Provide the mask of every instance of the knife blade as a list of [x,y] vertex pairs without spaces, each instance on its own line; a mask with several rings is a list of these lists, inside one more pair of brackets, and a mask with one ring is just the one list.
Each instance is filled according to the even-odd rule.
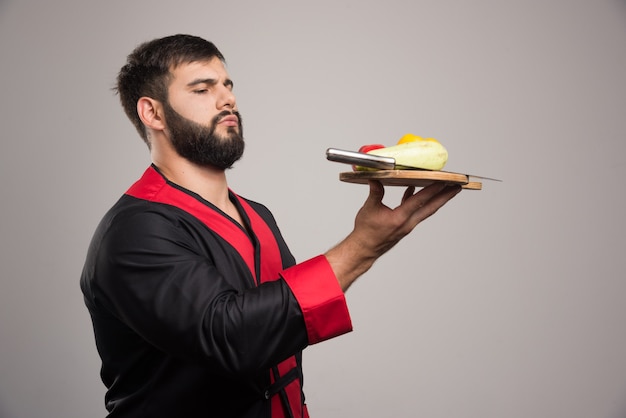
[[[371,168],[383,170],[411,170],[434,171],[440,171],[411,166],[396,164],[395,158],[375,155],[353,151],[344,150],[333,148],[328,148],[326,152],[327,159],[330,161],[356,165]],[[464,173],[458,173],[446,171],[441,171],[442,173],[459,174],[479,179],[502,182],[502,180],[494,178]]]

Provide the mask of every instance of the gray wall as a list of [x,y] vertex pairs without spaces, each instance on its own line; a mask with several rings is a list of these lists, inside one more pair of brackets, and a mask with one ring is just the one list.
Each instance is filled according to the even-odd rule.
[[[123,114],[110,88],[126,56],[139,42],[182,31],[212,39],[226,55],[246,127],[247,154],[230,174],[231,188],[272,208],[299,261],[327,250],[350,230],[355,213],[366,196],[366,187],[338,182],[338,173],[347,168],[324,160],[327,146],[354,149],[365,143],[393,143],[406,132],[438,138],[451,152],[447,168],[503,178],[504,183],[485,183],[483,191],[465,191],[381,260],[347,293],[356,332],[307,349],[305,385],[313,417],[614,418],[626,416],[625,202],[622,183],[626,176],[626,3],[622,0],[440,1],[418,0],[359,1],[353,0],[206,2],[3,0],[0,4],[0,161],[2,209],[0,220],[0,417],[104,417],[103,392],[90,323],[77,282],[90,236],[103,213],[149,164],[148,152]],[[401,191],[394,189],[385,197],[389,205],[397,204]]]

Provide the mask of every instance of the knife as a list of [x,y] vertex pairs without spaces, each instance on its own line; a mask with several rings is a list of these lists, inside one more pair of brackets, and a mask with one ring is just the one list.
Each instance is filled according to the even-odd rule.
[[375,155],[364,153],[333,148],[328,148],[326,152],[327,159],[330,161],[357,165],[365,167],[383,170],[412,170],[435,171],[439,171],[443,173],[458,174],[464,175],[468,177],[501,182],[502,180],[493,178],[475,175],[471,174],[457,173],[446,171],[434,170],[411,166],[396,164],[395,158]]

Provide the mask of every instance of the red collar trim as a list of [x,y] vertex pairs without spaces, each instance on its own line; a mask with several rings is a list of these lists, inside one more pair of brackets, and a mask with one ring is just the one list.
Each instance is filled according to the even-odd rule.
[[149,201],[171,205],[179,208],[194,216],[234,247],[244,260],[256,282],[260,273],[260,282],[277,280],[282,269],[282,261],[279,248],[274,235],[268,225],[247,201],[233,193],[243,210],[250,223],[250,227],[260,245],[259,252],[261,259],[259,272],[255,261],[257,257],[253,243],[248,235],[234,222],[216,209],[192,195],[171,185],[152,165],[146,170],[141,178],[129,188],[126,194],[133,197]]

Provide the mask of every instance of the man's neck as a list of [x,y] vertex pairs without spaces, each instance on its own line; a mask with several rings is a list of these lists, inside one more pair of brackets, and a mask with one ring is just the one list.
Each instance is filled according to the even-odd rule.
[[166,160],[160,162],[157,158],[153,158],[153,162],[162,174],[170,181],[197,194],[221,210],[241,224],[242,221],[236,208],[229,198],[229,191],[225,171],[218,168],[198,166],[179,156],[172,158],[171,157]]

